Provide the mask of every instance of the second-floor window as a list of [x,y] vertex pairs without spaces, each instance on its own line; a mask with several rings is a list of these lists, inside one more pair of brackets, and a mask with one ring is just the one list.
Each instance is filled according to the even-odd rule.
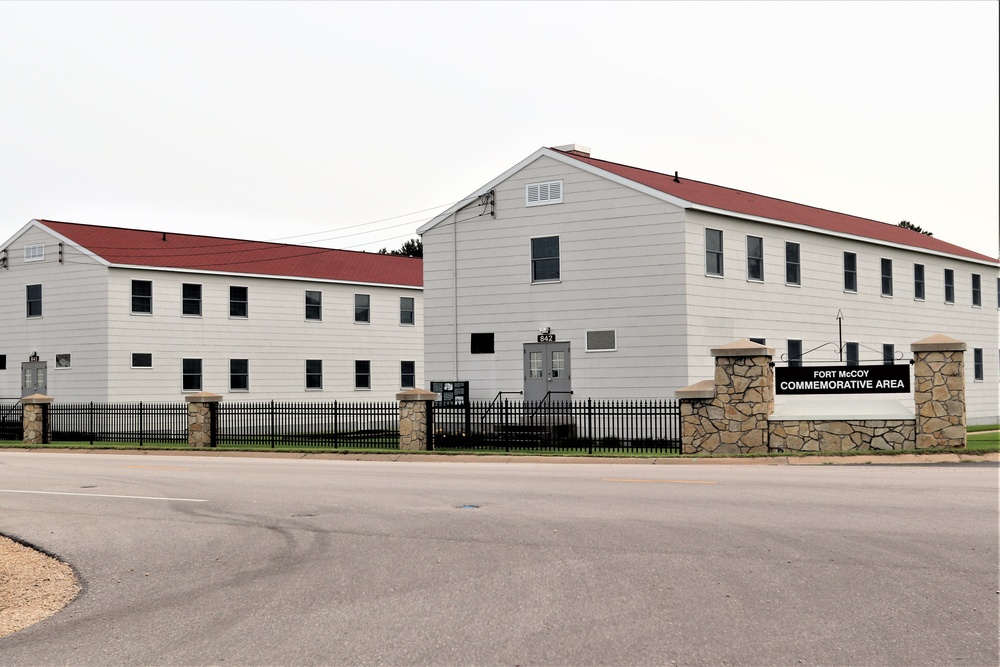
[[355,304],[354,321],[357,323],[369,323],[371,315],[370,308],[370,295],[364,294],[355,294]]
[[131,280],[131,312],[138,314],[151,314],[153,301],[152,282],[145,280]]
[[235,318],[248,318],[248,288],[244,286],[230,286],[230,317]]
[[950,269],[944,269],[945,303],[952,304],[955,302],[955,293],[954,270]]
[[893,291],[892,260],[887,258],[881,258],[881,296],[893,296]]
[[857,257],[856,253],[850,252],[844,252],[843,260],[844,262],[844,291],[849,292],[857,292]]
[[754,236],[747,236],[747,279],[753,281],[763,281],[764,277],[763,238]]
[[308,320],[318,321],[322,320],[322,293],[319,291],[306,290],[305,295],[305,319]]
[[980,274],[972,274],[972,305],[975,307],[981,307],[982,303],[981,294],[981,278]]
[[198,284],[188,284],[186,283],[182,285],[182,314],[189,316],[202,316],[202,285]]
[[560,280],[560,245],[558,236],[531,238],[531,266],[532,282],[556,281]]
[[724,276],[724,270],[723,231],[714,229],[706,229],[705,234],[706,260],[706,274],[712,276]]
[[400,297],[400,324],[405,325],[415,325],[415,299],[412,297]]
[[925,276],[924,265],[920,264],[914,264],[914,298],[917,300],[925,300]]
[[785,260],[786,266],[786,284],[795,285],[800,285],[801,281],[800,252],[800,247],[798,243],[786,242]]
[[42,317],[42,284],[35,284],[33,285],[26,285],[26,317],[31,318]]

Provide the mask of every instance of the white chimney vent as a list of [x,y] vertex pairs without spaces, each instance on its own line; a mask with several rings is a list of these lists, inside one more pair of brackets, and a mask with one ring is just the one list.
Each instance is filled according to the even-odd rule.
[[586,156],[589,157],[591,153],[591,149],[590,147],[577,144],[567,144],[569,145],[556,146],[555,149],[561,151],[576,155]]

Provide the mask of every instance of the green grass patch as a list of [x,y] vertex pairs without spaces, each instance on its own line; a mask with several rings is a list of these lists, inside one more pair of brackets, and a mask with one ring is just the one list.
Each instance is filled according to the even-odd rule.
[[991,425],[985,425],[967,426],[967,432],[972,433],[986,431],[996,431],[1000,430],[1000,424],[993,424]]
[[967,438],[967,449],[971,450],[988,452],[993,451],[1000,451],[1000,431],[994,431],[992,432],[970,432]]

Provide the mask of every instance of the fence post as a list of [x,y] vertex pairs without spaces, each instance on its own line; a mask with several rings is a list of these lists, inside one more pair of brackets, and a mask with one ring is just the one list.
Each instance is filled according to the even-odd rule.
[[433,435],[430,429],[430,422],[433,402],[439,398],[438,393],[420,389],[413,389],[396,394],[396,399],[399,403],[399,446],[401,450],[416,450],[425,451],[429,449],[429,444]]
[[33,445],[46,444],[50,441],[51,427],[47,407],[54,402],[54,398],[40,394],[35,394],[19,399],[22,405],[23,429],[23,443]]
[[217,432],[217,425],[213,424],[216,411],[212,408],[223,400],[221,395],[204,392],[186,395],[185,399],[188,404],[188,444],[193,447],[216,447],[216,440],[214,436]]

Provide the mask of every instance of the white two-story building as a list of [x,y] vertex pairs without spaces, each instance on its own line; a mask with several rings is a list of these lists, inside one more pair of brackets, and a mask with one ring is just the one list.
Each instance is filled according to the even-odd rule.
[[22,396],[22,364],[34,357],[44,366],[39,388],[59,401],[179,401],[185,393],[203,391],[221,394],[228,400],[392,400],[398,390],[423,386],[422,293],[422,260],[414,258],[212,237],[37,220],[33,220],[0,247],[0,398]]
[[[968,423],[1000,422],[1000,265],[996,259],[898,226],[590,157],[589,149],[575,145],[538,150],[420,228],[424,246],[425,340],[426,379],[432,381],[469,381],[472,399],[493,399],[500,391],[522,391],[528,400],[571,395],[576,398],[670,398],[677,389],[714,376],[709,348],[747,337],[775,348],[778,363],[904,363],[910,359],[909,343],[940,332],[966,342]],[[984,235],[996,233],[997,220],[982,222]]]

